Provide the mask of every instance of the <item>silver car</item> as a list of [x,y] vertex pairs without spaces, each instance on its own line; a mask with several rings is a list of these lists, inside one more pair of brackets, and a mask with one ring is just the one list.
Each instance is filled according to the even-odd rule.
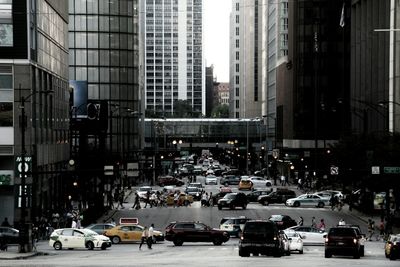
[[315,194],[304,194],[295,198],[291,198],[286,201],[286,206],[300,207],[301,206],[309,206],[322,208],[327,205],[329,205],[329,198],[325,198]]

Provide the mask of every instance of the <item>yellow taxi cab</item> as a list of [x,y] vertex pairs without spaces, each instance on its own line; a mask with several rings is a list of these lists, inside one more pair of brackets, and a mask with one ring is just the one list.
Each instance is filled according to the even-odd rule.
[[390,258],[391,260],[395,260],[396,258],[400,258],[400,234],[391,234],[385,244],[385,254],[386,258]]
[[[141,240],[142,233],[144,229],[144,227],[140,225],[134,224],[122,224],[114,227],[105,231],[104,235],[110,238],[112,243],[117,244],[121,242],[140,242]],[[154,231],[154,241],[164,241],[164,236],[162,232],[155,230]]]
[[251,190],[253,187],[253,183],[248,179],[241,179],[239,183],[238,188],[240,190]]
[[[193,196],[191,195],[185,194],[187,193],[180,192],[179,195],[179,197],[177,205],[180,206],[184,205],[186,206],[192,203],[193,203]],[[166,201],[167,205],[174,205],[174,195],[175,194],[171,193],[167,196]]]

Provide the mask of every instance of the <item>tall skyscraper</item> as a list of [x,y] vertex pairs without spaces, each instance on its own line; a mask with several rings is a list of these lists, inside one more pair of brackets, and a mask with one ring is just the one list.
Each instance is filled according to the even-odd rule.
[[143,101],[148,116],[172,116],[178,100],[186,101],[192,108],[193,115],[197,117],[201,114],[205,114],[205,70],[203,61],[202,0],[144,0],[140,8],[141,12],[141,39],[143,51],[143,82],[144,92]]
[[64,209],[69,203],[66,197],[68,190],[68,177],[61,173],[69,158],[68,55],[68,2],[52,0],[22,1],[2,0],[0,6],[1,10],[0,27],[0,218],[8,217],[10,223],[19,227],[17,222],[29,222],[34,217],[44,215],[44,211]]
[[261,55],[262,51],[262,12],[262,1],[256,0],[232,0],[232,12],[230,18],[230,111],[230,117],[239,118],[244,118],[261,117],[262,93],[261,91],[262,87],[261,73],[262,69]]

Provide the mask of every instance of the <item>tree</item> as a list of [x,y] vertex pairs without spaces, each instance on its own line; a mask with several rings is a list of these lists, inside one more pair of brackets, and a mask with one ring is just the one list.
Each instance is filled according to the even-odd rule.
[[216,118],[229,118],[229,106],[225,104],[222,104],[215,106],[212,111],[211,116],[211,117]]

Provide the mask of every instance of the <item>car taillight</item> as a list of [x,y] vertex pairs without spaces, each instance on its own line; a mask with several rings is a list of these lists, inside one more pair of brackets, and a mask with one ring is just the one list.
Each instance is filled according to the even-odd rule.
[[357,244],[357,239],[354,238],[353,241],[354,244]]
[[242,234],[240,238],[242,240],[244,240],[244,238]]
[[329,238],[327,236],[325,239],[326,244],[327,243],[329,242]]
[[274,240],[275,241],[278,239],[275,235]]

